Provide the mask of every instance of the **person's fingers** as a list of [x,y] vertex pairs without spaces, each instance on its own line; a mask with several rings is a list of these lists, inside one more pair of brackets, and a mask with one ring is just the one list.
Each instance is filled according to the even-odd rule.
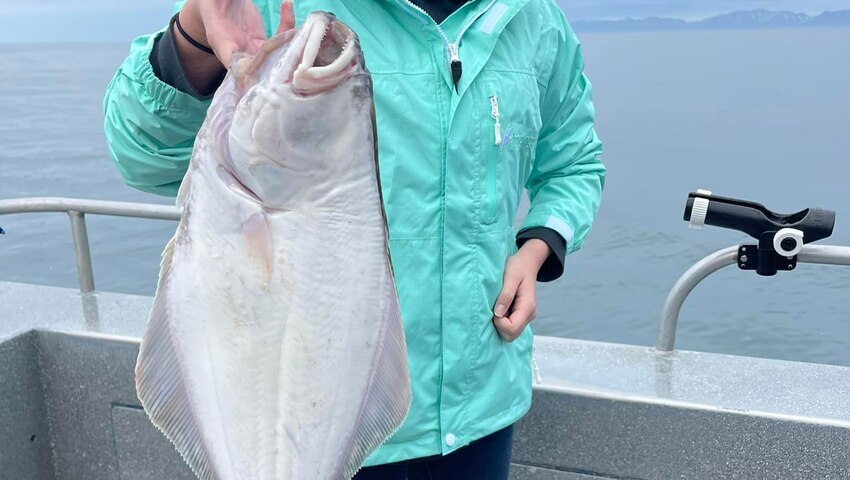
[[505,271],[503,277],[503,286],[497,298],[493,311],[493,323],[502,338],[507,341],[511,341],[516,338],[514,335],[516,328],[509,316],[513,303],[514,304],[518,289],[522,281],[522,274],[516,267],[514,263],[509,260],[506,264]]
[[228,69],[232,67],[233,56],[237,52],[251,54],[256,54],[265,41],[266,37],[262,16],[256,4],[250,0],[241,0],[232,4],[227,8],[208,9],[203,16],[203,21],[209,44],[224,67]]
[[518,287],[510,317],[512,323],[519,326],[520,329],[519,334],[536,316],[536,298],[535,285],[534,281],[523,281]]
[[248,49],[248,53],[255,54],[260,51],[260,50],[265,43],[267,39],[253,39],[248,42],[249,47]]
[[232,41],[224,40],[214,43],[213,48],[215,54],[224,67],[229,70],[231,67],[232,56],[237,47],[237,43]]
[[293,0],[283,0],[281,4],[280,21],[276,34],[280,34],[295,28],[295,22]]
[[502,339],[509,342],[514,340],[516,338],[515,333],[515,327],[512,321],[509,317],[496,317],[493,321],[494,326]]
[[211,47],[221,63],[228,70],[232,67],[233,55],[237,52],[244,53],[252,55],[258,52],[266,40],[264,36],[251,36],[242,31],[238,30],[239,27],[231,24],[221,23],[219,30],[215,34],[208,37]]
[[506,341],[511,342],[517,339],[521,335],[528,324],[532,321],[536,314],[536,301],[533,281],[524,281],[519,284],[512,306],[511,311],[509,316],[495,319],[494,324],[499,332],[500,336]]
[[510,307],[513,302],[518,287],[522,278],[519,274],[511,269],[509,263],[505,271],[503,278],[503,284],[502,289],[498,296],[493,310],[494,320],[500,318],[506,317]]

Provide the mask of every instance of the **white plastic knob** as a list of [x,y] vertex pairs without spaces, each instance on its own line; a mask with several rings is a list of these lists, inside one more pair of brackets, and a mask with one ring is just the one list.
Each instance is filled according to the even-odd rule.
[[[705,224],[707,214],[710,201],[706,198],[696,197],[693,202],[689,224],[689,228],[697,230],[701,230]],[[700,189],[696,193],[703,195],[710,196],[712,192]]]
[[[803,247],[803,242],[804,232],[800,230],[791,228],[784,228],[779,230],[774,237],[773,242],[774,250],[781,255],[788,257],[793,257],[800,253]],[[787,239],[792,239],[795,241],[795,245],[793,249],[786,250],[782,245],[783,241]]]

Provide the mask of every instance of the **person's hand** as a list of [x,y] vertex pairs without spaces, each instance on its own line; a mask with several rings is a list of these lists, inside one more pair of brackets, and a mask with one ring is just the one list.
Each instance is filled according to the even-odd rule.
[[[256,53],[266,40],[262,17],[256,5],[250,0],[187,0],[180,13],[181,24],[188,34],[196,41],[211,48],[222,65],[229,69],[234,52]],[[281,21],[278,32],[288,30],[294,27],[294,19],[291,1],[285,0],[281,4]]]
[[529,239],[523,245],[518,252],[507,260],[503,278],[503,286],[495,305],[493,321],[495,327],[504,340],[510,342],[518,338],[536,315],[536,283],[538,272],[550,253],[548,245],[540,239]]
[[[256,5],[250,0],[187,0],[179,14],[180,25],[193,40],[212,49],[215,55],[211,55],[195,47],[178,32],[175,27],[174,35],[183,69],[189,82],[202,94],[210,94],[218,85],[225,69],[230,67],[233,54],[237,52],[256,53],[266,40],[263,20]],[[284,0],[281,4],[281,21],[278,29],[278,33],[295,28],[292,0]]]

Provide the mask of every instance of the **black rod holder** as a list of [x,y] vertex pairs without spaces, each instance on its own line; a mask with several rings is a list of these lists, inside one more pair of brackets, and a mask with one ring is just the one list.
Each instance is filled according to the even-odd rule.
[[835,212],[818,208],[810,208],[791,214],[780,214],[770,210],[758,203],[723,197],[715,196],[709,191],[699,190],[689,194],[684,216],[691,228],[700,229],[705,225],[731,229],[743,232],[758,240],[758,244],[742,245],[739,250],[738,267],[745,270],[755,270],[759,275],[768,276],[774,275],[779,271],[796,269],[797,255],[804,245],[832,236],[835,220]]

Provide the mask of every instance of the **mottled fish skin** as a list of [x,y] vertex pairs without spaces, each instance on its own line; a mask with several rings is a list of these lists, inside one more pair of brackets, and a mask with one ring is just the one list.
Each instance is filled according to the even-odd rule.
[[404,336],[388,250],[387,230],[377,173],[371,79],[364,66],[356,36],[329,13],[313,13],[303,27],[270,40],[257,56],[238,59],[215,96],[195,144],[190,167],[177,198],[185,213],[165,252],[154,306],[142,342],[136,369],[137,393],[151,420],[170,439],[200,480],[350,480],[367,456],[401,425],[410,405],[410,385]]

